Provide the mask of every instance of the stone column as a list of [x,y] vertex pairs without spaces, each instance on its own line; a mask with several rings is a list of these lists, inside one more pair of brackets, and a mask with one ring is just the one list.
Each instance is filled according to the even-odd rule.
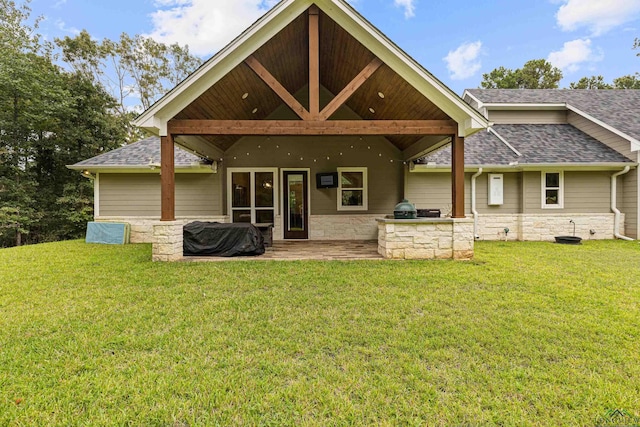
[[471,260],[474,256],[474,244],[475,242],[473,230],[473,219],[453,219],[453,258],[457,260]]
[[164,222],[153,226],[152,258],[154,262],[167,262],[178,261],[183,258],[183,222],[173,221],[171,222]]

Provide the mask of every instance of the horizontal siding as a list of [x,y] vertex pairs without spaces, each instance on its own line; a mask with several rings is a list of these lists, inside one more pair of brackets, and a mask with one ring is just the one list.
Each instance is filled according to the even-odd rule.
[[631,146],[630,142],[608,130],[577,114],[573,112],[568,112],[568,123],[585,133],[607,145],[615,150],[632,159],[636,158],[634,153],[631,152]]
[[[610,213],[610,172],[564,172],[564,208],[557,211],[564,213]],[[524,178],[525,196],[524,213],[552,213],[555,209],[542,209],[541,180],[541,172],[524,172]]]
[[[100,216],[127,216],[160,217],[160,176],[153,174],[100,174],[99,184],[100,188]],[[220,174],[176,174],[176,216],[209,216],[222,214],[220,191]]]
[[[406,197],[409,201],[415,204],[418,209],[429,208],[440,209],[443,214],[450,213],[452,204],[451,189],[451,173],[408,173]],[[504,174],[504,204],[499,206],[488,206],[488,174],[483,174],[478,177],[476,183],[476,199],[477,209],[480,214],[492,213],[497,214],[503,214],[518,213],[520,208],[520,196],[519,192],[520,178],[518,173]],[[465,211],[467,215],[471,214],[471,178],[473,174],[467,173],[465,177]]]
[[494,110],[489,110],[489,120],[497,124],[567,124],[567,114],[566,110],[560,111],[555,110],[531,111],[516,111]]
[[294,168],[310,168],[311,200],[311,215],[354,215],[353,211],[337,211],[337,189],[316,189],[316,172],[335,172],[338,167],[368,167],[368,211],[361,212],[370,214],[390,214],[402,196],[404,167],[399,151],[383,137],[376,137],[247,137],[238,141],[225,155],[224,161],[225,167],[273,167],[281,169]]

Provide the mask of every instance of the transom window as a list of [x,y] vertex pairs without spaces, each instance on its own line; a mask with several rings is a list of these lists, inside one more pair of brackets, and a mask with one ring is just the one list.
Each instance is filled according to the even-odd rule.
[[338,211],[358,210],[360,211],[368,209],[368,194],[367,167],[361,167],[357,168],[338,168],[338,182],[337,205]]
[[228,168],[227,183],[228,210],[233,222],[262,223],[274,223],[276,214],[277,201],[277,169],[273,168]]
[[542,208],[563,208],[563,172],[542,172]]

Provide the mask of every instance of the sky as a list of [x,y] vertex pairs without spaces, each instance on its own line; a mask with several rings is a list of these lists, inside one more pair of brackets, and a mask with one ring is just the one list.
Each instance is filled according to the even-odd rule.
[[[617,77],[640,72],[640,58],[632,48],[636,37],[640,38],[640,0],[350,0],[351,5],[395,43],[444,83],[460,95],[467,88],[479,87],[483,75],[500,66],[513,69],[522,67],[527,60],[545,58],[564,72],[563,88],[585,76],[602,75],[608,83]],[[192,53],[207,59],[227,44],[275,4],[278,0],[31,0],[32,16],[43,16],[40,32],[47,38],[72,36],[84,28],[96,39],[117,39],[122,32],[147,35],[166,43],[188,44]]]

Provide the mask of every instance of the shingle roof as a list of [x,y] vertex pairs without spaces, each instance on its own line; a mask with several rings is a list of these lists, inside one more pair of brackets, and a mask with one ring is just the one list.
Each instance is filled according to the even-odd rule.
[[[99,167],[147,167],[151,164],[156,164],[160,163],[160,137],[150,137],[137,142],[133,143],[72,165],[73,168],[86,167],[84,168]],[[176,146],[174,151],[175,155],[175,167],[186,167],[195,164],[203,163],[201,158],[182,149]]]
[[[479,132],[465,139],[465,164],[470,166],[491,165],[501,165],[505,166],[517,161],[519,165],[534,164],[556,164],[563,163],[567,164],[606,163],[634,163],[630,159],[574,127],[567,124],[551,124],[533,125],[496,125],[492,128],[523,156],[518,156],[493,134],[486,132]],[[449,145],[444,148],[421,159],[417,163],[423,164],[432,163],[439,165],[451,165],[451,149]]]
[[640,90],[586,90],[564,89],[471,89],[466,91],[484,103],[502,103],[567,104],[597,119],[635,139],[640,140]]

